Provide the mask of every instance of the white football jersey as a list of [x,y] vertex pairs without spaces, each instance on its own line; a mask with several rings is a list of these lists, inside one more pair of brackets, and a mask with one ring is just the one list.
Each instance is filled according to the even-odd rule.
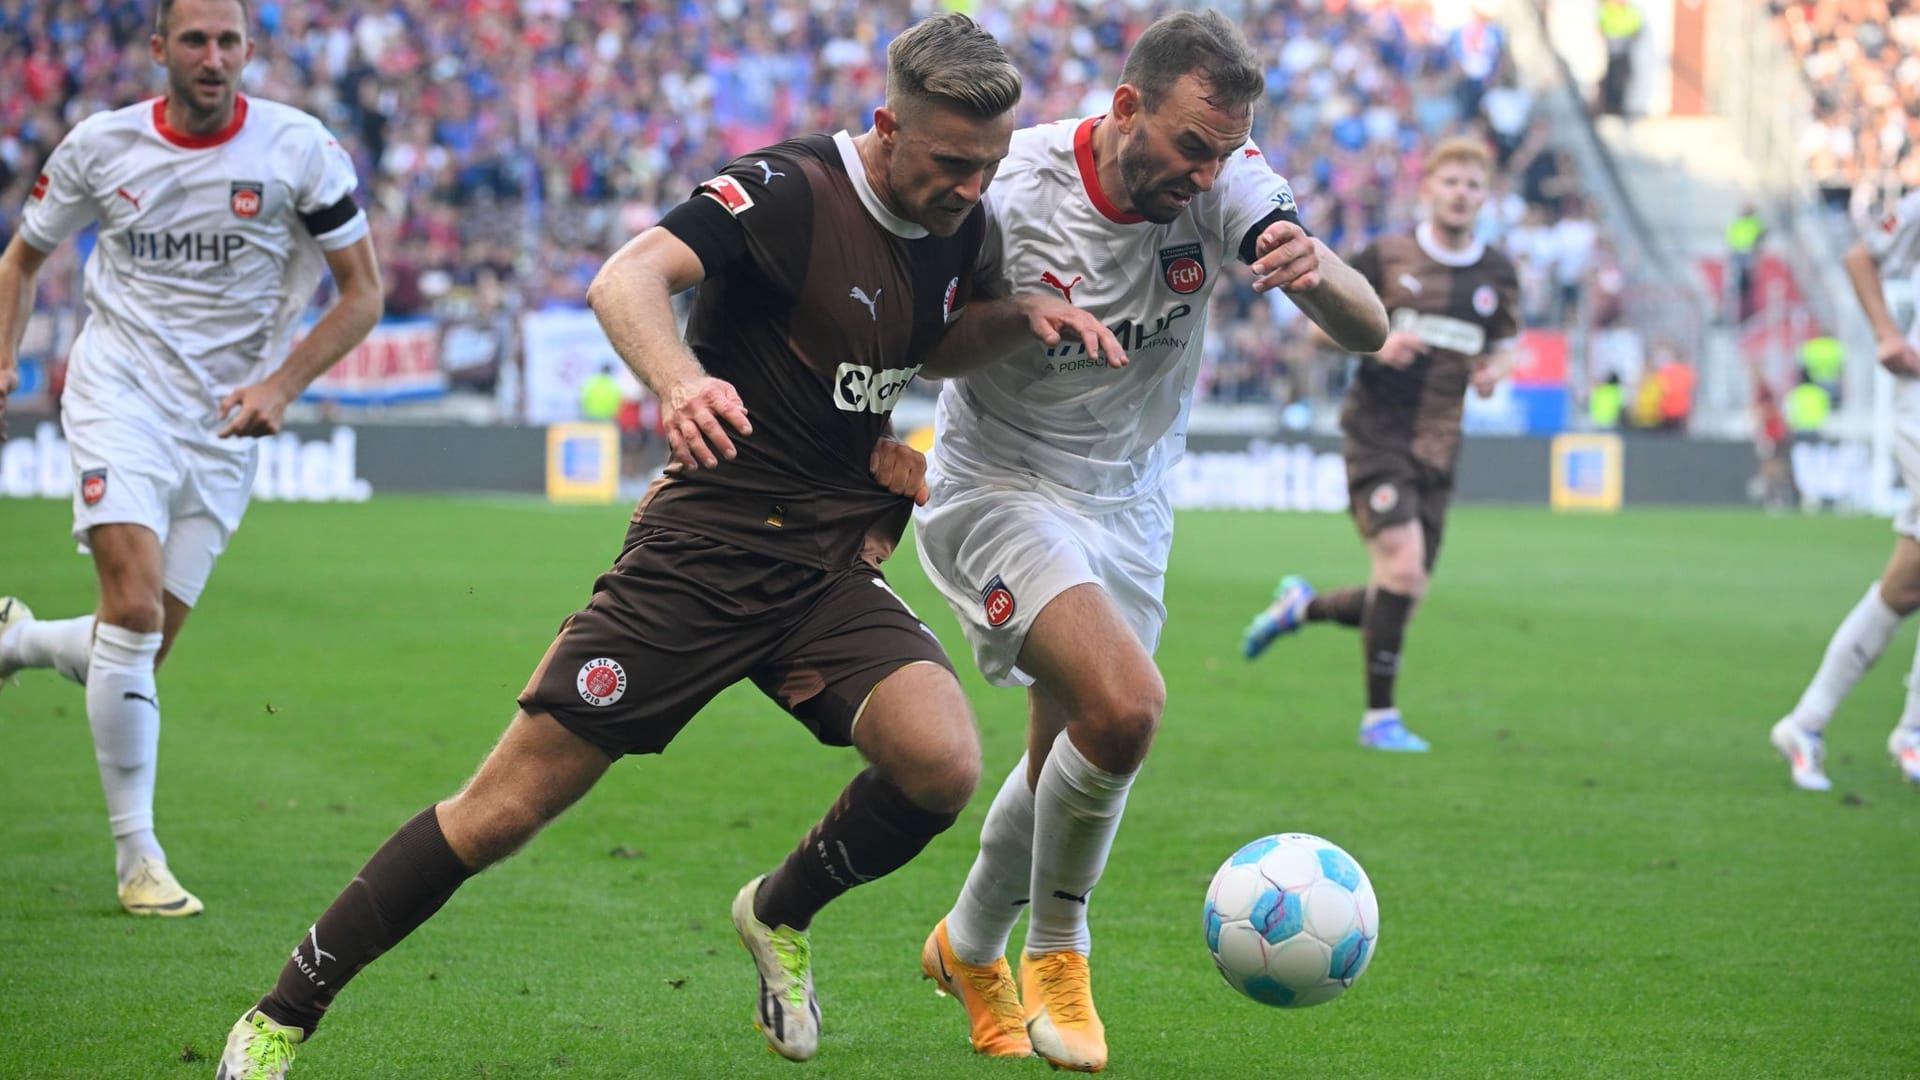
[[1232,153],[1210,190],[1199,195],[1173,223],[1159,226],[1120,212],[1099,186],[1090,143],[1097,117],[1038,126],[1018,131],[986,198],[991,223],[984,257],[998,284],[980,286],[986,296],[1055,290],[1111,328],[1127,353],[1130,366],[1116,371],[1091,358],[1077,341],[1049,349],[1035,341],[1026,352],[946,383],[937,405],[935,465],[949,475],[1019,483],[1037,476],[1071,501],[1090,508],[1123,505],[1157,490],[1167,469],[1182,456],[1211,292],[1253,227],[1278,211],[1295,212],[1293,193],[1251,142]]
[[1889,288],[1889,300],[1896,318],[1903,321],[1909,341],[1920,347],[1920,189],[1902,197],[1892,210],[1862,228],[1864,241],[1879,268],[1882,280]]
[[358,184],[351,159],[316,118],[283,104],[240,96],[229,129],[198,138],[173,130],[165,123],[164,98],[90,116],[58,145],[31,191],[20,233],[36,249],[47,251],[95,220],[101,227],[84,276],[90,315],[70,354],[67,392],[99,405],[141,397],[185,434],[213,437],[221,396],[268,376],[284,358],[295,323],[310,302],[325,267],[322,251],[342,249],[368,235],[368,223],[349,198]]

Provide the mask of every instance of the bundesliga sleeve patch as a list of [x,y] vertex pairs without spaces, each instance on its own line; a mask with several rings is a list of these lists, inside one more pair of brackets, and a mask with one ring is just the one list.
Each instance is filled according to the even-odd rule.
[[754,206],[754,201],[741,183],[732,176],[723,175],[714,178],[701,185],[702,193],[714,199],[736,217]]
[[580,670],[576,679],[577,690],[584,701],[596,707],[608,706],[620,700],[628,686],[627,674],[618,662],[610,658],[602,657],[587,662]]
[[107,492],[107,468],[85,470],[81,477],[81,493],[83,501],[87,506],[93,506],[101,502]]

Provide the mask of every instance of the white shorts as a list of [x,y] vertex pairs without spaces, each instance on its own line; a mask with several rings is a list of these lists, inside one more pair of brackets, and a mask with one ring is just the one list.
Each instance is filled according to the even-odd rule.
[[1902,481],[1910,495],[1910,503],[1894,519],[1894,530],[1900,535],[1920,541],[1920,379],[1901,378],[1897,383],[1894,402],[1894,430],[1892,443],[1895,462]]
[[108,410],[69,397],[62,407],[62,426],[69,445],[74,475],[74,538],[85,552],[90,529],[104,524],[138,524],[151,529],[162,543],[164,590],[190,607],[198,601],[215,563],[239,525],[250,497],[258,454],[253,440],[237,440],[231,448],[180,437],[150,410],[124,400]]
[[970,642],[978,668],[996,686],[1030,685],[1033,680],[1015,664],[1033,620],[1057,595],[1079,584],[1094,583],[1102,588],[1150,654],[1156,649],[1165,623],[1164,582],[1172,535],[1172,508],[1164,493],[1105,514],[1085,512],[1033,487],[958,482],[929,469],[930,504],[914,511],[916,544],[922,566],[949,603]]

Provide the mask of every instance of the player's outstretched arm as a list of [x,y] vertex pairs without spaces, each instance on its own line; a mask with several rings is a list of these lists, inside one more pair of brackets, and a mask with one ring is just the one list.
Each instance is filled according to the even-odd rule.
[[34,247],[16,233],[0,257],[0,442],[6,438],[5,409],[8,397],[18,386],[18,348],[26,329],[36,292],[37,276],[48,255]]
[[1284,290],[1301,310],[1341,348],[1353,353],[1375,353],[1383,347],[1389,332],[1388,316],[1380,299],[1367,279],[1293,221],[1278,221],[1268,227],[1257,240],[1252,270],[1256,276],[1254,291],[1265,292],[1275,288]]
[[337,300],[275,372],[260,382],[231,391],[221,402],[222,417],[231,417],[219,434],[221,438],[271,436],[281,431],[286,408],[319,376],[368,335],[384,311],[383,288],[371,238],[365,237],[340,249],[324,252],[339,294]]
[[1896,375],[1920,376],[1920,355],[1902,332],[1887,303],[1882,278],[1877,261],[1865,243],[1856,243],[1846,254],[1843,261],[1849,280],[1876,337],[1878,360],[1886,369]]
[[588,288],[587,299],[615,351],[662,402],[663,422],[673,460],[685,469],[712,468],[737,453],[726,427],[744,436],[753,433],[744,404],[732,384],[708,375],[681,340],[669,297],[701,283],[706,274],[698,253],[670,231],[654,226],[628,242],[604,264]]
[[1004,298],[972,301],[952,324],[922,364],[921,373],[931,377],[953,377],[1004,360],[1035,339],[1050,349],[1066,340],[1083,342],[1091,359],[1102,360],[1111,368],[1125,367],[1128,361],[1118,338],[1092,315],[1051,294],[1026,294]]
[[1490,350],[1474,360],[1471,371],[1472,388],[1483,399],[1491,397],[1498,384],[1511,373],[1516,359],[1514,346],[1509,342]]

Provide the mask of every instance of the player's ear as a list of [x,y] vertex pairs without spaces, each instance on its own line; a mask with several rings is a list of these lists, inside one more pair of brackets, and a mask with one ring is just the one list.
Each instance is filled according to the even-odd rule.
[[1123,83],[1115,90],[1110,108],[1110,115],[1119,125],[1122,132],[1129,132],[1142,114],[1142,98],[1137,88],[1130,84]]
[[879,134],[883,143],[890,149],[892,142],[897,136],[899,129],[898,117],[889,107],[881,106],[875,109],[873,116],[873,127]]
[[150,35],[150,54],[154,63],[164,67],[166,63],[164,39],[159,34]]

